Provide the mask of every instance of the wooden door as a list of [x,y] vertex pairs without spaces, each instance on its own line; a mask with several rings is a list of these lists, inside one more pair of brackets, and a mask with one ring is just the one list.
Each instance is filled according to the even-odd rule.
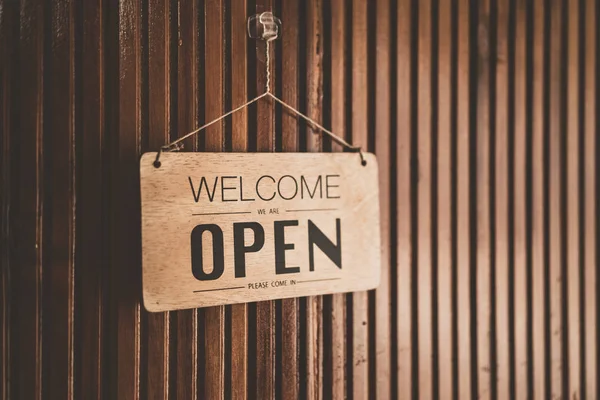
[[[598,47],[600,6],[593,0],[526,1],[508,0],[284,0],[0,0],[0,226],[1,294],[0,399],[185,399],[352,398],[357,399],[598,398],[598,306],[599,231]],[[283,21],[283,33],[271,52],[272,88],[283,99],[379,158],[382,231],[382,283],[376,291],[151,314],[141,306],[139,158],[265,90],[264,48],[246,36],[246,17],[270,9]],[[184,151],[343,151],[276,106],[263,101],[186,141]]]

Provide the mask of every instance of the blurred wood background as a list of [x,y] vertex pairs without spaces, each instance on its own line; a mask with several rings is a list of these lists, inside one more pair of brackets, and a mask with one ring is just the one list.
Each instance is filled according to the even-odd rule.
[[[595,0],[284,0],[0,0],[0,230],[1,294],[0,399],[244,399],[293,398],[416,399],[598,398],[599,221],[598,55],[600,6]],[[283,20],[283,35],[273,44],[273,88],[279,96],[350,140],[379,155],[383,248],[382,283],[377,291],[151,314],[141,307],[139,158],[264,90],[264,48],[246,36],[246,16],[270,9]],[[264,101],[187,141],[184,151],[342,151],[276,106]]]

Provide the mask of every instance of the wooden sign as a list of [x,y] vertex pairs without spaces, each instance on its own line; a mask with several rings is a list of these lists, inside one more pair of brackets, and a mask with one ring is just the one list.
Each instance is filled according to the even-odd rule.
[[143,285],[144,306],[150,311],[162,311],[293,297],[372,289],[378,285],[380,276],[380,233],[377,162],[373,154],[365,154],[366,165],[362,165],[358,153],[162,153],[159,168],[152,166],[157,153],[147,153],[142,156],[140,172],[141,178]]

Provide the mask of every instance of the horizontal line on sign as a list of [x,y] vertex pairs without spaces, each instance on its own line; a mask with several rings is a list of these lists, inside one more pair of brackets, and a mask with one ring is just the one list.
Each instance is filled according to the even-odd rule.
[[315,211],[334,211],[338,209],[336,208],[318,208],[314,209],[302,209],[290,210],[286,210],[286,212],[296,212]]
[[239,289],[243,289],[246,287],[244,286],[238,286],[238,287],[220,288],[214,289],[198,290],[192,291],[195,293],[202,292],[217,291],[226,290]]
[[297,283],[309,283],[314,282],[327,281],[338,280],[342,278],[328,278],[326,279],[319,279],[311,280],[297,281]]
[[251,214],[251,212],[221,212],[219,213],[194,213],[191,215],[195,216],[214,215],[224,215],[243,214]]

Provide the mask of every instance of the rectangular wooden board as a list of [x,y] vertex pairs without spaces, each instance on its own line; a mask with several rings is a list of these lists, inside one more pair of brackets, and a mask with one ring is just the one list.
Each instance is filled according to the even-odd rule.
[[161,311],[372,289],[378,285],[380,277],[380,225],[377,160],[373,154],[364,153],[366,165],[362,165],[358,153],[162,153],[159,168],[153,166],[157,153],[147,153],[142,156],[140,169],[141,185],[143,288],[144,305],[148,311]]

